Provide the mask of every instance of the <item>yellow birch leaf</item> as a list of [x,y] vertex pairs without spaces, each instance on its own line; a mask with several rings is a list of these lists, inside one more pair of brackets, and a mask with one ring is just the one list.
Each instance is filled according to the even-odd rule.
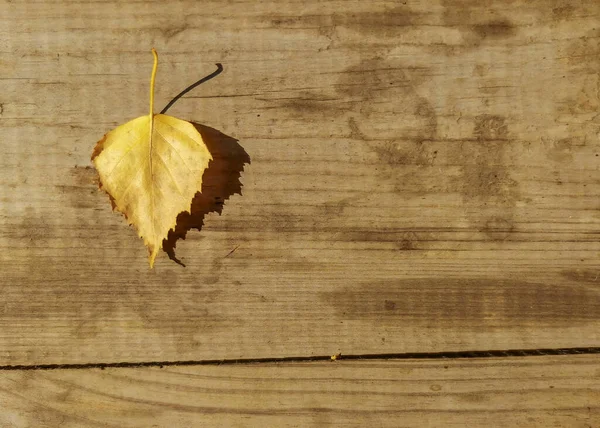
[[175,227],[177,215],[182,212],[189,211],[194,195],[201,190],[203,174],[212,157],[200,134],[191,123],[165,114],[153,114],[154,94],[154,87],[158,58],[156,51],[152,49],[154,60],[150,86],[150,113],[132,120],[110,131],[97,144],[92,154],[92,160],[99,174],[101,188],[109,194],[114,209],[122,213],[135,228],[149,250],[149,264],[152,269],[156,257],[169,231]]

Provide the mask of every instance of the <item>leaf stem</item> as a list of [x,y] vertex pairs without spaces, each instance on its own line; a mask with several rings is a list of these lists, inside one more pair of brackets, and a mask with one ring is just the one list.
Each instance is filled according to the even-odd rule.
[[150,86],[150,113],[149,113],[151,117],[153,116],[154,102],[154,88],[158,62],[158,56],[157,51],[153,48],[152,47],[152,51],[154,58],[153,68],[152,70]]

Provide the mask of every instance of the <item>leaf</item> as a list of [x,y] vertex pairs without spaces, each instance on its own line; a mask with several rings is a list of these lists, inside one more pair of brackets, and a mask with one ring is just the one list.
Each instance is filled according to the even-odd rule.
[[203,174],[212,157],[200,134],[191,123],[163,114],[153,115],[154,85],[158,61],[157,52],[153,49],[154,60],[150,88],[150,113],[132,120],[107,133],[97,144],[92,154],[92,160],[99,174],[100,180],[100,187],[108,193],[114,210],[120,211],[135,228],[149,250],[149,264],[152,269],[157,254],[170,230],[175,227],[178,214],[190,210],[192,200],[195,194],[201,190]]

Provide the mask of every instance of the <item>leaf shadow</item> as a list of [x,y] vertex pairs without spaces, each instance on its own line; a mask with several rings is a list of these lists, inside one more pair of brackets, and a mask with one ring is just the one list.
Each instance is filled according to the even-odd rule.
[[204,219],[207,214],[213,212],[221,214],[226,200],[235,194],[241,195],[242,184],[240,178],[245,165],[251,163],[250,157],[238,142],[238,140],[210,127],[193,122],[191,122],[201,135],[213,158],[204,173],[201,192],[196,193],[192,201],[190,212],[183,212],[178,215],[175,228],[170,231],[167,237],[163,242],[163,249],[172,260],[181,265],[186,266],[175,255],[176,242],[180,239],[185,239],[187,232],[193,229],[201,230],[204,224]]

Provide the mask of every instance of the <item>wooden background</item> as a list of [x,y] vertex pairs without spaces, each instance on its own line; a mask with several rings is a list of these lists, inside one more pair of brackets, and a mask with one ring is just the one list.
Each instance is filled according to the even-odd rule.
[[[328,355],[600,346],[600,4],[597,0],[279,1],[0,1],[0,365],[83,364]],[[372,426],[480,425],[599,427],[600,358],[579,356],[476,361],[279,364],[218,367],[0,372],[0,426],[154,426],[191,426],[200,421],[221,426],[315,426],[365,424]],[[160,55],[156,100],[159,109],[181,90],[223,63],[224,72],[178,101],[168,113],[210,127],[215,158],[204,194],[202,215],[173,251],[185,268],[160,253],[155,269],[149,271],[142,242],[97,189],[96,175],[89,160],[93,146],[108,130],[147,111],[152,46]]]

